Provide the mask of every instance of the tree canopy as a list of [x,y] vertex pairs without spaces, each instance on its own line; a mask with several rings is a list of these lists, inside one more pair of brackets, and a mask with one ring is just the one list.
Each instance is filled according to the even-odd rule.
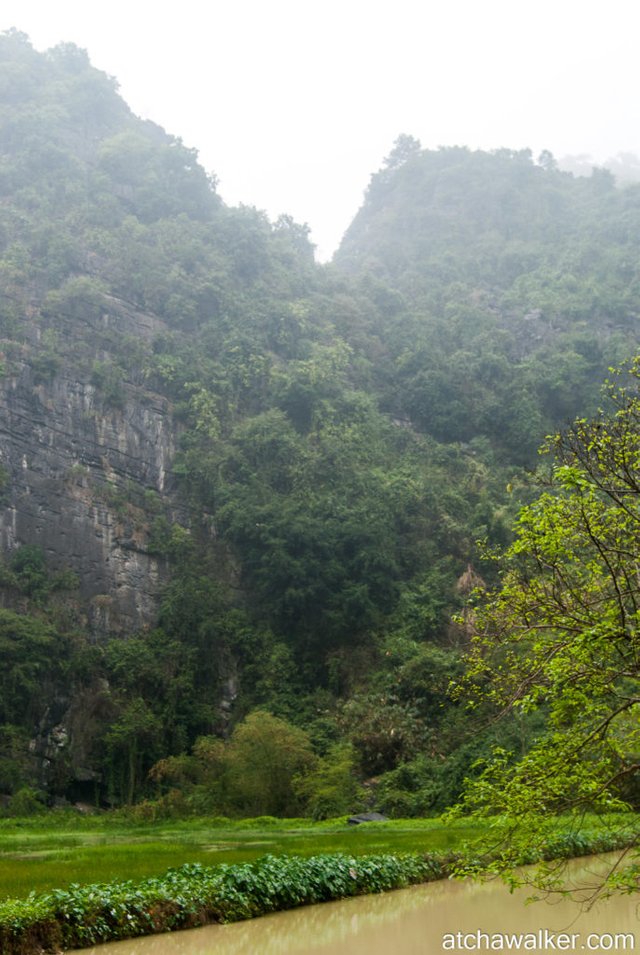
[[[525,755],[518,759],[504,749],[497,750],[479,777],[467,787],[465,806],[482,814],[501,814],[509,819],[510,836],[500,852],[497,867],[510,868],[524,840],[539,841],[545,836],[544,816],[560,813],[610,812],[640,805],[640,583],[638,543],[640,524],[640,362],[637,358],[628,370],[608,386],[608,406],[592,419],[577,419],[572,426],[549,440],[546,449],[552,464],[539,479],[544,492],[519,515],[514,543],[497,559],[501,569],[500,588],[478,596],[476,606],[466,611],[465,622],[474,632],[466,679],[462,683],[473,707],[486,700],[501,712],[544,712],[547,726]],[[610,874],[610,883],[631,885],[637,877],[637,866]]]

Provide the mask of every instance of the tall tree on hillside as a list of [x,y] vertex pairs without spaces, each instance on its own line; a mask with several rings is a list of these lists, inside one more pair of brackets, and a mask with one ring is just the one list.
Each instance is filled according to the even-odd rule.
[[[499,590],[481,599],[472,617],[474,634],[466,682],[472,708],[483,697],[505,711],[529,712],[541,709],[548,712],[547,731],[521,760],[514,762],[506,752],[498,751],[479,779],[468,787],[465,805],[482,814],[504,814],[513,820],[511,835],[499,853],[497,868],[509,869],[521,851],[522,839],[540,845],[547,834],[544,818],[561,812],[610,811],[640,805],[640,583],[638,543],[640,520],[640,358],[630,368],[630,383],[609,386],[610,408],[591,420],[581,419],[549,441],[547,449],[555,461],[540,498],[521,512],[515,541],[500,559],[503,580]],[[635,885],[639,865],[609,875],[611,885]]]

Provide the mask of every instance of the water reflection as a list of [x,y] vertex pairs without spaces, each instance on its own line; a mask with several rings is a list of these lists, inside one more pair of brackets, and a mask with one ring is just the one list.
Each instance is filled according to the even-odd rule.
[[[600,902],[586,912],[566,899],[525,905],[529,892],[522,890],[513,894],[499,881],[483,883],[444,881],[376,896],[368,896],[280,913],[245,922],[110,944],[83,951],[84,955],[215,955],[387,955],[424,955],[443,952],[443,936],[483,932],[494,938],[500,933],[566,932],[574,935],[573,947],[564,950],[586,951],[640,951],[640,896],[623,896]],[[573,870],[573,879],[592,881],[597,862],[590,861]],[[540,947],[522,946],[523,950],[548,953],[555,950],[543,933]],[[466,950],[493,950],[483,940],[477,949],[474,935],[467,940]],[[591,933],[606,934],[600,945],[592,946]],[[616,942],[613,935],[629,933],[629,939]],[[465,951],[464,944],[448,950]]]

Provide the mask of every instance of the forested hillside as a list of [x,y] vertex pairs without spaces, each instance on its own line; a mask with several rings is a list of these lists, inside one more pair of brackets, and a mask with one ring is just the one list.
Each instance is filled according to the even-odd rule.
[[[391,812],[416,813],[442,808],[456,796],[464,772],[496,735],[487,714],[472,728],[446,693],[467,637],[464,625],[450,622],[468,592],[493,570],[480,559],[477,541],[505,545],[518,504],[534,495],[525,478],[545,434],[595,407],[608,366],[632,357],[637,344],[640,187],[619,188],[605,171],[582,180],[557,170],[551,156],[455,149],[427,151],[408,135],[399,138],[330,266],[316,265],[307,229],[285,216],[272,224],[258,209],[226,207],[193,151],[155,125],[134,118],[109,78],[92,68],[84,52],[66,44],[40,55],[20,33],[0,36],[0,327],[3,362],[0,401],[3,564],[1,570],[0,789],[10,810],[43,800],[78,799],[109,805],[154,799],[154,811],[308,812],[323,816],[374,804]],[[536,727],[522,720],[499,730],[522,751]]]
[[371,183],[363,206],[346,234],[335,261],[354,275],[371,275],[401,295],[402,318],[389,345],[393,363],[386,399],[390,407],[442,441],[469,440],[483,433],[513,461],[530,462],[541,435],[594,408],[599,396],[594,384],[603,377],[609,366],[628,359],[638,331],[638,273],[635,253],[640,217],[640,192],[637,185],[619,190],[607,169],[595,169],[590,178],[577,178],[558,170],[551,154],[544,154],[534,163],[530,151],[483,153],[457,147],[424,152],[412,137],[402,136]]

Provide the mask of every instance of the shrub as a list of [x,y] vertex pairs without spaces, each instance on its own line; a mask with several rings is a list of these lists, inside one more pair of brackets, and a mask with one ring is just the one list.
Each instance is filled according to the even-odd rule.
[[14,794],[9,801],[7,809],[7,815],[17,817],[32,816],[44,811],[45,807],[40,794],[30,787],[23,787]]

